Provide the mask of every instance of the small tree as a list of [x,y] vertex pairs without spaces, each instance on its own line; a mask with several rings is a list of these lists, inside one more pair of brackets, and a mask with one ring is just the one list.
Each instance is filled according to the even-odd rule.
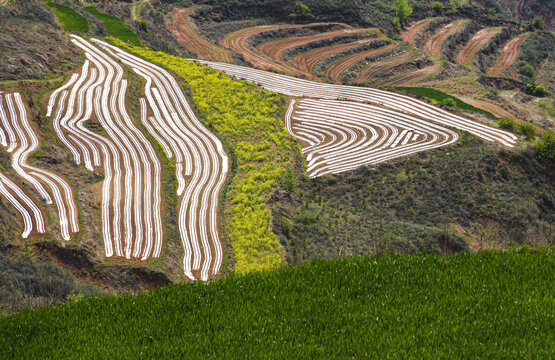
[[545,25],[544,21],[541,17],[537,16],[535,16],[531,21],[530,19],[529,27],[531,31],[539,30],[543,30],[545,27]]
[[545,130],[542,135],[542,139],[537,142],[536,147],[537,155],[540,160],[545,161],[555,161],[555,133],[549,130]]
[[309,8],[303,3],[299,1],[299,2],[296,3],[290,16],[291,18],[299,20],[309,20],[314,18],[314,16],[311,12]]
[[524,121],[518,125],[518,127],[521,133],[525,136],[527,141],[531,141],[535,138],[537,131],[535,126],[528,122]]
[[408,4],[408,0],[396,0],[394,8],[396,16],[400,25],[402,26],[402,25],[407,18],[411,15],[413,10],[411,6]]

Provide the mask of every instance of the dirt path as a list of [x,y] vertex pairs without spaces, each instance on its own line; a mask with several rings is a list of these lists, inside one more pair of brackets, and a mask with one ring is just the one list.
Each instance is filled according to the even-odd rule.
[[423,79],[431,75],[440,71],[442,65],[433,65],[428,67],[397,76],[380,84],[380,86],[400,86],[409,84]]
[[391,44],[379,48],[366,51],[347,56],[333,63],[327,68],[325,72],[326,76],[333,80],[335,82],[339,82],[343,74],[346,70],[360,61],[370,56],[391,50],[399,47],[399,44]]
[[411,45],[414,45],[414,39],[417,33],[424,28],[430,23],[432,19],[425,19],[411,25],[401,36],[401,39]]
[[[509,41],[505,46],[495,65],[490,68],[487,75],[493,76],[497,76],[510,67],[514,62],[518,56],[519,52],[519,46],[530,33],[524,33]],[[515,78],[516,73],[514,70],[510,73],[512,77]]]
[[[233,60],[229,51],[214,44],[202,36],[195,30],[190,21],[189,15],[193,8],[183,9],[177,9],[172,10],[165,19],[165,23],[172,33],[173,36],[189,51],[195,54],[201,59],[225,62],[232,62]],[[170,20],[172,16],[176,20],[174,21]]]
[[502,108],[497,105],[491,103],[487,101],[479,100],[467,97],[456,96],[461,100],[471,105],[489,112],[497,117],[501,118],[505,117],[506,118],[514,118],[514,115]]
[[395,56],[389,57],[383,60],[377,62],[373,62],[361,69],[360,73],[355,82],[358,83],[363,83],[368,81],[377,73],[394,67],[413,60],[417,58],[419,55],[410,51]]
[[291,59],[291,62],[303,71],[313,73],[316,66],[322,61],[327,58],[336,54],[361,45],[368,42],[374,41],[377,39],[369,39],[367,40],[361,40],[354,42],[343,44],[339,44],[327,47],[317,48],[313,50],[303,53]]
[[471,65],[475,54],[496,34],[501,30],[500,26],[495,28],[484,28],[477,32],[475,36],[471,38],[465,46],[457,56],[456,61],[461,64],[466,65]]
[[433,56],[441,56],[441,47],[445,40],[457,32],[461,29],[465,22],[466,21],[461,20],[457,20],[448,24],[444,27],[437,33],[430,38],[424,47],[424,51]]
[[[315,41],[331,38],[339,36],[344,36],[359,33],[365,30],[361,29],[344,29],[342,30],[332,31],[308,36],[292,37],[271,41],[264,43],[257,48],[258,51],[286,67],[291,68],[290,64],[284,60],[283,55],[286,50]],[[291,69],[306,77],[315,80],[319,80],[319,78],[310,72],[306,71]]]

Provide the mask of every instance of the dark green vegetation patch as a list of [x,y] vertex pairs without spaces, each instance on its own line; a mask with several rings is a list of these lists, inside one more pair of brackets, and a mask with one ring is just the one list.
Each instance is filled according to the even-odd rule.
[[111,15],[100,12],[96,7],[92,6],[82,8],[92,14],[101,21],[106,29],[110,35],[119,39],[137,46],[140,46],[141,44],[140,40],[137,34],[132,30],[125,26],[125,20],[121,18],[115,17]]
[[488,116],[492,118],[496,118],[493,114],[489,112],[479,108],[477,108],[453,96],[447,94],[441,91],[430,88],[422,87],[395,87],[394,89],[400,91],[419,95],[424,97],[434,102],[443,104],[449,106],[459,108],[464,110],[469,111],[480,113]]
[[422,359],[493,359],[550,358],[554,352],[554,305],[555,291],[552,285],[555,257],[548,250],[512,251],[505,252],[461,253],[455,256],[371,257],[344,258],[332,261],[320,260],[308,265],[243,276],[234,275],[205,284],[200,282],[167,287],[134,296],[91,298],[69,305],[23,312],[0,322],[0,355],[19,359],[40,356],[44,358],[212,358],[297,358],[301,359],[360,358],[398,359],[416,356]]
[[73,9],[69,7],[62,5],[54,3],[50,0],[46,0],[44,3],[53,10],[57,17],[63,29],[70,32],[78,32],[83,33],[87,32],[89,28],[89,24],[86,18]]

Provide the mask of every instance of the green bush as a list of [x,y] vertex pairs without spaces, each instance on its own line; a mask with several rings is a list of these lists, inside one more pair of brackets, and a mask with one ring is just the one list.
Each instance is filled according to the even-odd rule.
[[132,296],[92,298],[62,306],[25,311],[0,321],[0,354],[5,358],[17,359],[32,358],[60,359],[83,358],[121,359],[125,358],[244,359],[496,359],[549,359],[553,351],[553,315],[555,256],[546,248],[503,252],[462,253],[446,257],[423,255],[408,257],[350,257],[329,261],[319,260],[312,263],[268,273],[259,273],[240,276],[232,275],[212,282],[174,285]]
[[535,126],[529,122],[523,121],[518,126],[519,131],[525,136],[527,141],[533,141],[537,133],[537,130]]
[[517,129],[517,125],[516,123],[513,119],[509,118],[502,118],[498,120],[498,124],[500,128],[510,131],[515,131],[516,127]]
[[393,10],[394,9],[396,16],[399,20],[400,24],[403,24],[406,19],[411,15],[413,11],[412,7],[408,4],[408,0],[396,0],[395,3]]
[[530,20],[529,25],[529,29],[532,31],[538,30],[542,30],[545,28],[545,24],[543,19],[541,17],[537,16],[534,17],[534,18]]
[[542,139],[537,142],[536,147],[537,154],[539,159],[543,161],[555,161],[555,134],[550,130],[545,130],[542,135]]
[[456,101],[454,99],[450,98],[446,98],[441,101],[442,104],[447,106],[450,107],[456,107],[457,105]]
[[91,5],[83,8],[83,10],[87,11],[92,14],[100,21],[101,21],[109,34],[114,37],[137,46],[141,46],[140,38],[134,31],[125,26],[125,20],[121,18],[115,17],[111,15],[100,12],[97,8]]
[[550,96],[551,92],[547,90],[543,84],[541,84],[537,86],[531,85],[533,84],[527,84],[526,87],[525,92],[530,95],[538,97],[543,97]]
[[88,31],[89,27],[89,24],[86,18],[73,9],[69,7],[54,3],[50,0],[47,0],[43,2],[53,10],[57,17],[63,29],[67,31],[84,33]]
[[435,9],[433,10],[440,13],[443,12],[444,8],[444,4],[438,1],[434,1],[432,4],[432,8]]
[[526,79],[524,80],[529,82],[534,81],[536,75],[534,69],[527,61],[523,60],[517,64],[518,72]]
[[291,14],[291,18],[298,20],[307,20],[314,19],[314,15],[312,14],[310,10],[305,4],[301,2],[297,2],[295,5]]

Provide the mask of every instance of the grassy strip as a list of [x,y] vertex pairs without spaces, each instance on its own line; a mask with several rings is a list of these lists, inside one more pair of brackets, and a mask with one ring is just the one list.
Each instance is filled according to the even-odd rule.
[[83,8],[83,10],[87,11],[92,14],[101,21],[106,29],[110,35],[123,41],[128,42],[134,45],[139,46],[141,45],[140,39],[138,35],[132,30],[125,26],[125,20],[121,18],[115,17],[101,12],[95,7],[91,5]]
[[307,265],[281,269],[276,272],[229,276],[213,282],[171,286],[133,296],[92,298],[69,305],[22,312],[0,322],[0,354],[13,358],[35,357],[38,353],[45,358],[134,358],[139,354],[147,358],[295,358],[303,359],[356,358],[396,359],[401,358],[436,359],[477,359],[550,358],[554,350],[554,290],[552,283],[555,264],[553,253],[546,249],[523,251],[464,253],[446,257],[432,255],[344,258],[331,261],[319,260]]
[[282,249],[270,225],[271,215],[266,203],[273,189],[277,186],[296,155],[295,143],[288,135],[280,118],[285,108],[284,99],[278,94],[266,91],[258,86],[234,79],[222,73],[186,60],[163,53],[134,47],[115,41],[116,44],[145,59],[168,68],[184,79],[201,119],[208,128],[214,130],[231,149],[234,154],[233,178],[225,194],[225,211],[226,227],[235,258],[237,272],[242,273],[276,268],[282,265]]
[[86,18],[73,9],[69,7],[62,5],[53,3],[52,0],[47,0],[43,2],[53,10],[57,17],[63,29],[67,31],[84,33],[88,31],[89,27],[89,24]]
[[492,118],[495,119],[497,118],[491,113],[487,111],[473,106],[453,96],[447,94],[441,91],[430,88],[420,87],[394,87],[394,89],[399,91],[416,94],[420,95],[430,100],[434,103],[441,103],[468,111],[480,113]]

